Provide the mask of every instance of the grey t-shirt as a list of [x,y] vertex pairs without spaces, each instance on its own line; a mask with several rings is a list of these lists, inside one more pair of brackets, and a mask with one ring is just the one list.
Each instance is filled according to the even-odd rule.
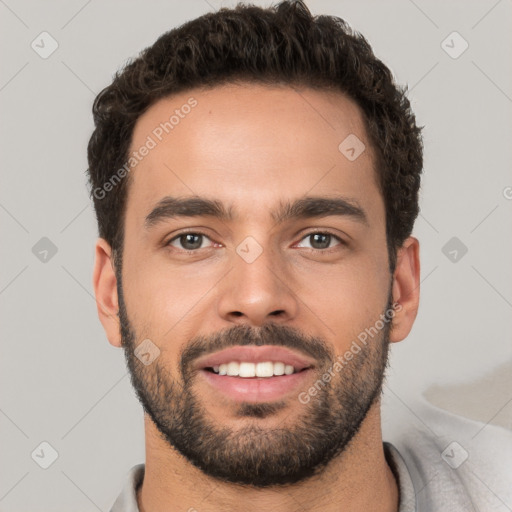
[[[406,425],[391,435],[392,441],[384,441],[383,445],[386,458],[398,482],[400,499],[399,512],[512,512],[512,432],[499,427],[472,421],[440,410],[426,403],[416,408],[423,424]],[[145,464],[138,464],[129,470],[121,493],[109,512],[139,512],[136,497],[136,490],[143,480]]]

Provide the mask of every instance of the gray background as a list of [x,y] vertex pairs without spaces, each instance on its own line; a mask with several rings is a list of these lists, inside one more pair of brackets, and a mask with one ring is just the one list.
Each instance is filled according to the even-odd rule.
[[[97,316],[92,287],[93,250],[97,229],[86,187],[86,146],[92,130],[91,106],[95,95],[108,84],[114,71],[167,30],[207,11],[235,3],[211,0],[171,1],[72,0],[32,1],[0,0],[0,22],[2,65],[0,78],[1,154],[0,218],[2,229],[0,291],[2,354],[0,361],[0,511],[107,511],[118,494],[127,469],[144,460],[143,414],[131,388],[122,352],[109,345]],[[399,82],[409,84],[411,99],[419,124],[425,125],[425,173],[422,186],[421,211],[413,234],[420,239],[422,264],[421,307],[413,331],[406,341],[392,347],[392,363],[385,390],[384,417],[402,422],[418,421],[414,403],[422,395],[434,404],[476,420],[512,429],[512,264],[512,176],[511,172],[512,90],[511,41],[512,2],[508,0],[454,1],[346,1],[308,0],[312,13],[339,15],[367,37],[379,57],[391,68]],[[470,44],[458,58],[450,57],[440,44],[455,30]],[[46,440],[59,454],[49,469],[42,469],[31,455]],[[60,46],[45,60],[30,45],[46,30]],[[46,236],[58,250],[42,261]],[[461,50],[461,40],[448,38],[452,53]]]

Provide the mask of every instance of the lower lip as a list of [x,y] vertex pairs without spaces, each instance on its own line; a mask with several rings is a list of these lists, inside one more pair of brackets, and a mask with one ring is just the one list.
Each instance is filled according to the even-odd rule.
[[300,394],[300,387],[310,376],[313,370],[308,368],[295,374],[269,377],[244,378],[229,376],[222,376],[203,369],[200,373],[212,387],[218,390],[225,395],[236,401],[240,401],[263,402],[281,399],[292,392]]

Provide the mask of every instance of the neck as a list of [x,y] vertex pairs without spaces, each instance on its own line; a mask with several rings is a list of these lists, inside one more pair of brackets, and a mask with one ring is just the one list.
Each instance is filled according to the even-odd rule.
[[357,512],[370,511],[397,512],[399,497],[397,483],[385,459],[380,424],[380,402],[376,400],[360,428],[343,453],[332,461],[322,473],[303,482],[275,488],[255,489],[219,481],[205,475],[164,441],[149,417],[145,414],[146,452],[146,462],[144,480],[137,493],[139,512],[150,512],[188,510],[198,509],[202,512],[234,512],[240,509],[239,503],[244,503],[245,512],[268,510],[275,512],[286,512],[297,509],[307,512],[338,512],[342,509]]

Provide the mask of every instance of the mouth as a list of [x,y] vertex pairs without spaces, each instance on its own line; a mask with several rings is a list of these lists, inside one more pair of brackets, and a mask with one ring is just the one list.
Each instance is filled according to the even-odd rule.
[[269,378],[286,375],[292,375],[309,369],[311,367],[295,367],[292,365],[281,362],[266,361],[257,363],[232,361],[231,362],[204,368],[204,370],[221,376],[225,376],[236,377],[246,379]]
[[276,400],[299,393],[314,372],[314,361],[296,352],[283,347],[275,346],[239,346],[219,352],[201,359],[196,364],[201,380],[216,392],[228,397],[235,401],[243,401],[260,402]]

